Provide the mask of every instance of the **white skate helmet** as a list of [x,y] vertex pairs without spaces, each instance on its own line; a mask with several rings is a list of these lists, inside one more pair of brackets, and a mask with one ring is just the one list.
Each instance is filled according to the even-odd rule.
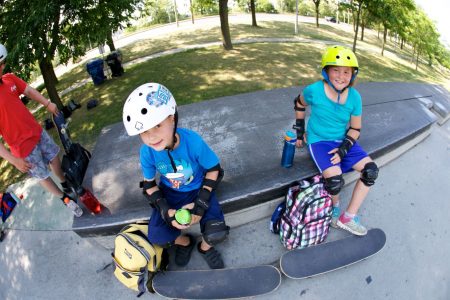
[[129,136],[137,135],[146,131],[154,127],[166,119],[169,115],[175,115],[176,111],[176,103],[174,97],[168,89],[162,85],[157,83],[147,83],[138,87],[130,94],[125,103],[123,109],[123,122]]
[[2,44],[0,44],[0,63],[4,61],[6,59],[7,55],[8,54],[6,49],[4,45]]

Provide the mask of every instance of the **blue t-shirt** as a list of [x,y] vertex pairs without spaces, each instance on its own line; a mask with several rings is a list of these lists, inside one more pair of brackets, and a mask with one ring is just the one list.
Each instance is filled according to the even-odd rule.
[[347,130],[347,126],[352,116],[360,116],[362,112],[362,104],[361,97],[358,91],[350,86],[348,89],[348,96],[345,104],[339,104],[333,101],[326,96],[324,86],[324,82],[321,80],[307,86],[303,91],[303,96],[306,102],[311,108],[311,113],[307,125],[307,142],[310,144],[321,141],[328,141],[343,140]]
[[183,192],[195,190],[200,188],[206,172],[205,170],[209,169],[215,166],[219,163],[219,159],[201,137],[201,136],[194,131],[178,127],[177,132],[180,138],[179,144],[170,154],[176,167],[175,171],[167,150],[157,151],[146,145],[142,145],[140,151],[140,158],[141,166],[144,178],[149,179],[155,178],[157,171],[160,175],[160,183],[175,190]]

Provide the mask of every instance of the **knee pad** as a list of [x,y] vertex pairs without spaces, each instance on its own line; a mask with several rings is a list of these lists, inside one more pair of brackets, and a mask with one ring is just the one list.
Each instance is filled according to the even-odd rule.
[[344,186],[345,182],[342,176],[342,173],[341,175],[333,176],[328,178],[324,178],[324,186],[326,191],[331,195],[337,195],[340,191],[343,186]]
[[202,232],[203,238],[207,244],[213,246],[225,240],[227,237],[229,233],[229,229],[231,229],[225,223],[225,221],[215,220],[208,220],[204,225]]
[[370,162],[366,164],[361,172],[361,176],[360,180],[367,186],[371,186],[374,185],[376,178],[377,180],[379,170],[377,166],[374,162]]

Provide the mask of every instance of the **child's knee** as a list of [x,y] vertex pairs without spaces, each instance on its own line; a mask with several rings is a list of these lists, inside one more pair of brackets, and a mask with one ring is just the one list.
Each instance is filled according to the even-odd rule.
[[370,186],[374,185],[376,178],[377,180],[379,170],[375,162],[371,161],[367,163],[366,163],[363,168],[361,172],[361,176],[360,179],[365,185],[370,187]]
[[340,175],[337,175],[326,178],[324,178],[324,186],[326,191],[331,195],[338,195],[345,183],[345,182],[341,173]]
[[218,244],[226,239],[229,233],[229,226],[226,225],[224,220],[209,220],[207,221],[206,221],[202,229],[202,234],[203,238],[208,245],[213,246]]

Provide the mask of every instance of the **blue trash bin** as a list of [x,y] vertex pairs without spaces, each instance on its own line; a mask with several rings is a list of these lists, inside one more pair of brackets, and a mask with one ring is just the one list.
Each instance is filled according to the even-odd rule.
[[90,75],[93,81],[94,85],[98,85],[104,82],[106,78],[104,74],[103,67],[103,60],[99,58],[100,59],[95,59],[88,62],[86,66],[87,70],[87,71]]

